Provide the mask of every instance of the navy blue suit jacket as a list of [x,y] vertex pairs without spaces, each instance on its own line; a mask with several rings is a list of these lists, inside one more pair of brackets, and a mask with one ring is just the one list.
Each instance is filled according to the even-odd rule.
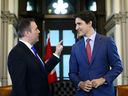
[[8,59],[8,67],[9,71],[12,81],[12,91],[10,96],[50,96],[50,91],[48,83],[48,75],[55,66],[60,60],[56,57],[53,54],[47,63],[46,64],[43,62],[45,65],[46,73],[44,70],[40,62],[39,61],[27,46],[23,43],[19,41],[17,45],[13,48],[9,54]]
[[[100,36],[97,32],[94,44],[94,46],[91,59],[91,63],[89,65],[89,63],[86,52],[85,47],[85,43],[84,38],[72,46],[72,49],[70,59],[70,63],[69,65],[70,69],[69,76],[75,87],[77,89],[79,82],[82,81],[97,79],[103,77],[106,79],[107,83],[107,85],[104,84],[98,87],[97,89],[93,88],[91,92],[93,92],[94,96],[114,96],[114,88],[113,83],[112,83],[115,79],[122,71],[122,66],[120,58],[117,51],[117,48],[112,38],[113,37],[108,37],[101,35]],[[81,89],[80,91],[76,91],[76,96],[88,96],[89,93],[84,91]],[[111,70],[110,68],[111,65]]]

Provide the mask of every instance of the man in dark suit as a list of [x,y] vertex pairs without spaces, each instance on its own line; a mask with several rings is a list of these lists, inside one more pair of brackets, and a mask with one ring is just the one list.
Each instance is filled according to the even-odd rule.
[[61,45],[62,41],[59,42],[57,46],[56,44],[56,50],[46,64],[45,63],[37,53],[36,53],[32,50],[32,46],[37,42],[39,41],[39,35],[40,31],[39,31],[34,19],[22,19],[17,25],[17,32],[19,39],[19,41],[17,45],[13,48],[9,54],[8,59],[8,67],[9,71],[12,81],[12,91],[10,95],[11,96],[50,96],[50,91],[48,83],[48,75],[51,71],[61,59],[58,58],[61,53],[63,46]]
[[[114,93],[114,87],[112,82],[116,79],[116,78],[122,71],[123,70],[120,58],[117,51],[117,48],[112,37],[107,37],[99,34],[95,32],[96,19],[94,14],[91,12],[87,10],[81,12],[74,17],[76,17],[75,21],[76,27],[77,32],[78,30],[79,36],[83,36],[83,39],[82,39],[72,46],[72,48],[69,65],[70,72],[69,73],[70,80],[72,81],[76,89],[76,96],[115,96]],[[111,65],[111,69],[110,67]]]

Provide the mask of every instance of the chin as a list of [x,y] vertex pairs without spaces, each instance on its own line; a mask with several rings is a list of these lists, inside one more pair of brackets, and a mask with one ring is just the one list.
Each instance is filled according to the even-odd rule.
[[37,41],[36,39],[35,44],[40,41],[38,39]]
[[79,34],[79,36],[85,36],[83,34]]
[[39,40],[35,41],[38,42],[39,42]]

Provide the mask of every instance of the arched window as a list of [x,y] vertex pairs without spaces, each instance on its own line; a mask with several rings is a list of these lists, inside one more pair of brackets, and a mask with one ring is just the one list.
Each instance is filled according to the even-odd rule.
[[76,6],[76,0],[51,0],[53,1],[49,0],[51,1],[47,0],[46,1],[46,13],[51,14],[69,14],[76,13],[76,8],[75,10]]

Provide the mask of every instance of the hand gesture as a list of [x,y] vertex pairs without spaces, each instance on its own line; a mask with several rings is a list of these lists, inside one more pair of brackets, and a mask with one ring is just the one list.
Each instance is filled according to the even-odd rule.
[[94,79],[90,82],[92,82],[94,88],[96,88],[100,86],[105,83],[106,79],[105,81],[105,78],[102,78],[102,77],[98,79]]
[[55,53],[58,57],[60,55],[62,50],[63,50],[63,46],[60,44],[64,41],[62,40],[56,45],[56,49]]
[[80,82],[79,87],[85,91],[87,92],[91,92],[90,91],[92,88],[92,82],[89,80],[86,81],[82,82],[84,81]]

